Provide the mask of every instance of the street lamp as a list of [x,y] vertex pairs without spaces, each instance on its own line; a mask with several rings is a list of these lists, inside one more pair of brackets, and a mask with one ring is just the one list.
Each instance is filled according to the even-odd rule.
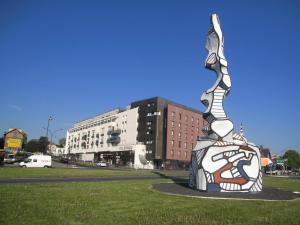
[[50,121],[54,120],[55,119],[51,116],[48,118],[48,121],[46,131],[46,136],[48,140],[48,136]]
[[[52,132],[48,127],[47,132],[50,133],[50,143],[49,144],[50,146],[48,150],[51,150],[52,141],[54,134],[60,131],[61,131],[65,130],[63,128],[55,130]],[[44,127],[42,128],[46,130],[46,128]]]
[[65,130],[62,128],[60,129],[54,130],[52,133],[49,129],[51,135],[50,144],[52,143],[52,139],[55,133],[61,131]]

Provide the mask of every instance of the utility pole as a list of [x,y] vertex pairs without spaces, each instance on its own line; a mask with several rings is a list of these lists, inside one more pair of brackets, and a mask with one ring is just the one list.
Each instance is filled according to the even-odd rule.
[[48,121],[46,131],[46,136],[48,139],[48,135],[50,122],[51,120],[52,122],[53,118],[51,115],[48,119]]
[[[48,140],[48,135],[50,122],[51,120],[52,122],[53,118],[52,116],[49,116],[47,125],[46,134],[47,142]],[[48,146],[46,146],[45,152],[47,152]]]

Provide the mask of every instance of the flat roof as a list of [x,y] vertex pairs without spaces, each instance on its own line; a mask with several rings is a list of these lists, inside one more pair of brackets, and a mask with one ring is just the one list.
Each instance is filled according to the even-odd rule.
[[199,110],[195,109],[191,107],[189,107],[179,103],[177,103],[173,101],[162,97],[156,96],[157,97],[148,98],[132,102],[131,104],[147,101],[156,100],[160,100],[164,101],[169,104],[173,104],[174,105],[188,110],[193,111],[200,114],[202,114],[204,113]]

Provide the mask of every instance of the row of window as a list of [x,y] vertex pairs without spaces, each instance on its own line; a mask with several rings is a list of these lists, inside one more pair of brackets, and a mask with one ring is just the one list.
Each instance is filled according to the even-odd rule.
[[[181,148],[182,146],[182,142],[180,141],[178,141],[178,148]],[[174,147],[175,145],[175,141],[173,140],[171,140],[171,146]],[[184,142],[184,148],[187,149],[188,147],[188,143],[186,142]],[[194,145],[192,142],[190,145],[191,149],[195,148],[194,147]]]
[[[173,121],[172,120],[171,124],[174,129],[175,126],[175,122]],[[185,125],[185,130],[189,129],[188,128],[188,126],[186,123]],[[180,128],[182,127],[182,126],[180,122],[178,124],[179,129]],[[194,127],[192,124],[191,129],[193,131],[194,131]],[[199,132],[199,127],[196,127],[197,132]]]
[[[88,124],[81,127],[70,129],[70,133],[71,133],[83,130],[94,127],[102,125],[110,122],[114,122],[117,118],[118,117],[111,117],[113,118],[104,119],[100,121],[91,123],[92,124]],[[126,121],[122,121],[122,125],[127,124],[127,115],[123,115],[122,118]],[[118,127],[118,124],[117,125]]]
[[96,122],[94,122],[90,124],[88,124],[78,128],[70,129],[70,133],[71,133],[87,129],[98,126],[111,122],[115,121],[116,119],[116,117],[112,118],[111,118],[103,120]]
[[[189,119],[187,115],[185,115],[184,118],[185,122],[188,122],[188,118]],[[174,111],[172,111],[171,115],[174,119],[175,118],[175,114],[176,115]],[[182,114],[180,112],[179,114],[179,120],[183,119],[182,118]],[[194,123],[194,119],[195,121],[194,117],[191,117],[191,122]],[[200,120],[198,118],[197,120],[197,124],[199,125],[200,124]]]
[[[171,130],[171,137],[174,138],[174,132],[175,134],[174,130]],[[182,132],[178,132],[178,137],[181,138],[182,136]],[[188,139],[188,134],[186,133],[184,133],[185,139]],[[192,133],[191,138],[192,142],[194,140],[194,136]]]
[[[184,158],[186,158],[187,160],[188,156],[188,152],[186,151],[184,151]],[[171,150],[170,153],[171,156],[174,157],[174,150]],[[178,151],[177,153],[178,157],[181,157],[181,151]]]

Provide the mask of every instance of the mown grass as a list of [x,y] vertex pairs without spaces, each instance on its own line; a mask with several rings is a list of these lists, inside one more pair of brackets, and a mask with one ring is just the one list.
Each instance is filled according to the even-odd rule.
[[97,169],[83,169],[61,168],[47,168],[49,169],[41,168],[31,168],[9,167],[0,167],[0,178],[39,178],[44,177],[48,178],[53,177],[100,177],[123,176],[159,176],[158,173],[168,176],[185,176],[189,173],[186,171],[159,171],[157,172],[149,170],[127,170],[113,169],[115,170],[101,168]]
[[[157,182],[165,182],[166,178],[162,180],[130,181],[99,183],[88,183],[82,182],[74,183],[52,184],[12,185],[0,185],[0,203],[1,209],[0,224],[8,224],[15,225],[29,224],[33,225],[38,224],[48,225],[59,224],[73,225],[106,224],[126,224],[130,225],[139,224],[145,225],[170,224],[263,224],[300,224],[300,201],[278,202],[249,201],[229,200],[218,200],[202,199],[168,195],[151,190],[152,183]],[[296,180],[276,178],[265,179],[265,185],[279,187],[300,191],[300,180]]]
[[2,167],[0,170],[0,178],[29,178],[52,177],[98,177],[121,176],[150,176],[155,174],[150,171],[142,170],[120,170],[96,169],[82,169],[60,168],[47,168],[49,169],[41,168],[29,168],[7,167]]

